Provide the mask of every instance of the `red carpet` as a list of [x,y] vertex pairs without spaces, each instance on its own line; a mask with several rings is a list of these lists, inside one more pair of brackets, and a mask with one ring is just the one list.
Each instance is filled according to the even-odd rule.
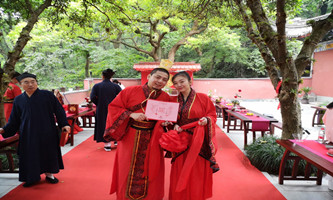
[[[45,183],[43,175],[42,180],[39,184],[29,188],[25,188],[21,185],[17,187],[2,198],[0,200],[16,200],[21,199],[28,200],[32,199],[47,200],[116,200],[115,195],[109,195],[113,162],[115,151],[105,152],[101,144],[96,144],[91,137],[67,153],[64,157],[65,170],[63,170],[56,176],[60,181],[60,183],[53,185]],[[280,193],[266,178],[262,173],[252,166],[244,155],[230,139],[218,128],[217,131],[217,139],[220,146],[217,156],[217,160],[220,166],[220,171],[214,174],[214,185],[213,200],[260,200],[269,198],[270,200],[285,199]],[[165,199],[168,199],[168,178],[170,171],[170,160],[166,160],[166,185],[165,190],[166,192]]]
[[214,174],[213,191],[213,195],[212,200],[264,200],[262,199],[279,200],[286,199],[270,182],[258,169],[252,166],[250,162],[244,154],[238,148],[227,136],[220,128],[217,128],[216,131],[219,148],[216,158],[221,170]]

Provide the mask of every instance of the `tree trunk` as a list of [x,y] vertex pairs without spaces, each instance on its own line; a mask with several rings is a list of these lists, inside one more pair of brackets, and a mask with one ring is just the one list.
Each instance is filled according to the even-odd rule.
[[[8,82],[9,84],[9,79],[7,75],[5,74],[4,73],[2,68],[0,68],[0,82],[3,83],[5,83],[0,86],[0,92],[1,94],[5,93],[5,92],[7,88]],[[3,101],[4,99],[2,94],[1,98],[0,107],[0,127],[3,127],[6,123],[6,121],[4,113],[4,105]]]
[[[299,101],[297,97],[300,80],[306,66],[308,66],[311,62],[311,57],[317,44],[318,44],[327,32],[333,28],[333,11],[327,19],[318,21],[312,21],[312,33],[305,40],[302,48],[295,61],[291,56],[286,47],[286,35],[285,30],[286,18],[287,16],[285,10],[286,4],[286,0],[277,0],[276,3],[277,12],[276,23],[277,31],[274,31],[259,0],[246,0],[246,7],[242,0],[234,0],[244,21],[248,36],[257,46],[266,64],[266,70],[267,70],[272,83],[275,89],[278,90],[278,96],[281,106],[281,111],[283,127],[282,136],[283,139],[287,139],[292,137],[292,133],[297,133],[302,131],[301,118],[301,113]],[[280,89],[276,89],[279,81],[283,81]],[[251,10],[251,19],[247,13],[247,7]],[[281,73],[279,78],[278,68]]]
[[90,55],[88,51],[86,51],[85,54],[86,61],[85,70],[85,77],[88,78],[90,77],[89,72],[90,57]]
[[113,42],[113,45],[115,49],[119,49],[120,47],[122,36],[122,32],[119,32],[117,36],[117,37],[116,41],[118,42]]
[[45,0],[43,4],[35,11],[34,12],[31,8],[30,11],[30,17],[27,22],[27,25],[23,28],[17,41],[14,47],[13,51],[12,51],[8,53],[7,60],[4,66],[4,72],[8,74],[13,71],[14,71],[16,62],[20,59],[21,55],[22,52],[28,41],[31,39],[30,34],[34,26],[37,22],[40,15],[43,11],[51,5],[52,0]]
[[[30,34],[35,24],[36,24],[41,13],[51,5],[52,0],[45,0],[43,4],[39,6],[37,10],[33,10],[33,6],[32,8],[30,4],[25,5],[29,8],[26,9],[29,10],[29,17],[26,25],[22,30],[18,39],[12,51],[8,52],[7,59],[5,63],[3,68],[4,72],[8,75],[15,70],[15,66],[18,61],[21,57],[21,54],[24,48],[30,39],[31,39]],[[4,81],[3,75],[1,78],[1,88],[7,88],[8,82]],[[1,122],[3,121],[2,118],[4,116],[3,103],[1,103],[0,114]],[[2,102],[3,102],[3,97],[5,90],[1,90],[0,94]]]
[[297,133],[302,132],[301,117],[301,111],[299,101],[297,97],[297,93],[291,93],[289,88],[292,87],[296,88],[296,92],[298,87],[297,84],[292,86],[288,85],[286,84],[288,83],[282,83],[282,87],[281,91],[279,95],[280,106],[282,119],[283,128],[282,133],[282,139],[288,139],[292,138],[292,133]]

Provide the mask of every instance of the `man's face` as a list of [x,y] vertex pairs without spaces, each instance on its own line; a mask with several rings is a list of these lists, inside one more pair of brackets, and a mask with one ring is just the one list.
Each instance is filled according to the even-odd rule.
[[30,94],[32,94],[37,88],[38,87],[37,80],[33,78],[29,77],[25,78],[20,81],[21,86],[23,89],[25,91]]
[[150,73],[147,78],[148,78],[148,86],[149,88],[158,90],[161,89],[167,84],[168,80],[168,74],[162,71],[155,71],[157,72],[152,75]]

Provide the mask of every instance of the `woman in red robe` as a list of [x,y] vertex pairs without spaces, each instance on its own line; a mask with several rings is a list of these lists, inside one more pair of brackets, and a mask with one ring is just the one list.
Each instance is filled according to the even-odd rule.
[[169,95],[161,90],[166,84],[169,78],[169,73],[165,69],[155,68],[148,77],[148,83],[142,86],[133,86],[127,87],[119,93],[117,97],[108,105],[108,113],[104,138],[107,141],[118,141],[117,150],[114,164],[111,190],[111,194],[116,192],[117,200],[130,199],[139,199],[162,200],[164,195],[164,164],[163,151],[158,142],[159,136],[155,133],[160,133],[161,125],[154,120],[148,120],[144,113],[145,113],[146,104],[148,99],[153,99],[163,101],[170,101]]
[[[170,180],[169,200],[202,200],[212,197],[212,185],[213,181],[212,174],[220,169],[219,168],[214,157],[217,150],[215,138],[215,126],[217,118],[215,107],[207,95],[202,93],[196,93],[191,87],[191,79],[188,73],[184,72],[180,72],[173,76],[172,81],[174,86],[180,94],[172,99],[172,100],[180,103],[179,108],[177,124],[175,126],[175,130],[184,131],[187,133],[190,140],[189,146],[185,151],[178,153],[172,153],[172,164]],[[182,130],[181,126],[191,123],[197,121],[198,121],[197,126],[205,126],[201,129],[202,138],[196,137],[197,132],[195,127],[187,130]],[[191,150],[193,153],[193,148],[197,148],[196,155],[191,154]],[[199,143],[199,146],[193,146]],[[199,139],[200,141],[195,141]]]
[[8,87],[4,95],[4,110],[6,121],[7,123],[10,116],[12,110],[14,98],[22,93],[20,87],[16,85],[18,82],[19,81],[15,78],[21,75],[19,74],[21,73],[15,72],[9,77],[11,78],[11,82],[8,85]]

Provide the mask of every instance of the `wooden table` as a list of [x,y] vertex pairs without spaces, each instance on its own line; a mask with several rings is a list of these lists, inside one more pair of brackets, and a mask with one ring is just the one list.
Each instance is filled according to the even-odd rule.
[[[283,180],[311,180],[316,181],[316,185],[321,185],[322,179],[323,171],[332,176],[333,176],[333,163],[326,159],[312,152],[301,146],[295,144],[291,141],[287,140],[277,140],[275,141],[286,149],[280,164],[279,175],[279,184],[283,184]],[[305,170],[304,177],[297,176],[297,169],[300,159],[306,160],[308,164],[306,165]],[[285,176],[285,169],[287,160],[296,160],[293,167],[291,176]],[[318,169],[316,177],[310,177],[310,163]],[[290,156],[291,152],[298,156]]]
[[[222,103],[218,104],[215,104],[217,115],[218,118],[223,118],[223,128],[225,128],[226,124],[227,121],[228,123],[228,113],[226,113],[226,110],[230,110],[232,108],[229,106],[227,106]],[[245,107],[241,106],[238,105],[237,108],[240,109],[245,109]]]
[[74,144],[74,125],[78,122],[78,118],[85,115],[94,114],[96,111],[96,107],[91,108],[87,108],[87,107],[85,108],[80,108],[78,114],[70,114],[66,113],[67,117],[67,120],[71,120],[71,130],[69,139],[72,147]]
[[327,108],[323,107],[316,106],[312,106],[310,107],[315,109],[315,110],[312,121],[312,127],[314,127],[314,125],[323,125],[322,118],[323,117],[325,113]]
[[11,146],[16,146],[19,140],[19,135],[17,134],[11,137],[5,138],[5,140],[0,141],[0,153],[2,153],[6,154],[7,159],[9,166],[9,170],[3,170],[3,168],[1,162],[0,160],[0,173],[17,173],[20,171],[16,170],[15,169],[14,162],[12,154],[16,154],[18,150],[7,148]]
[[[230,130],[243,130],[244,132],[244,147],[248,146],[247,145],[247,134],[250,130],[250,122],[251,124],[253,120],[251,118],[244,116],[238,112],[230,110],[226,110],[226,113],[228,113],[228,117],[227,132],[229,133]],[[274,122],[278,122],[278,120],[260,114],[253,111],[248,110],[248,112],[250,112],[254,114],[255,115],[259,116],[268,120],[270,124]],[[238,126],[235,120],[236,126],[235,124],[233,128],[231,128],[232,126],[230,122],[231,118],[232,117],[233,117],[237,120],[240,120],[242,125]],[[255,141],[256,135],[254,130],[253,133],[253,141]],[[261,135],[263,136],[265,131],[261,131]],[[269,124],[268,131],[270,131],[270,126]]]

